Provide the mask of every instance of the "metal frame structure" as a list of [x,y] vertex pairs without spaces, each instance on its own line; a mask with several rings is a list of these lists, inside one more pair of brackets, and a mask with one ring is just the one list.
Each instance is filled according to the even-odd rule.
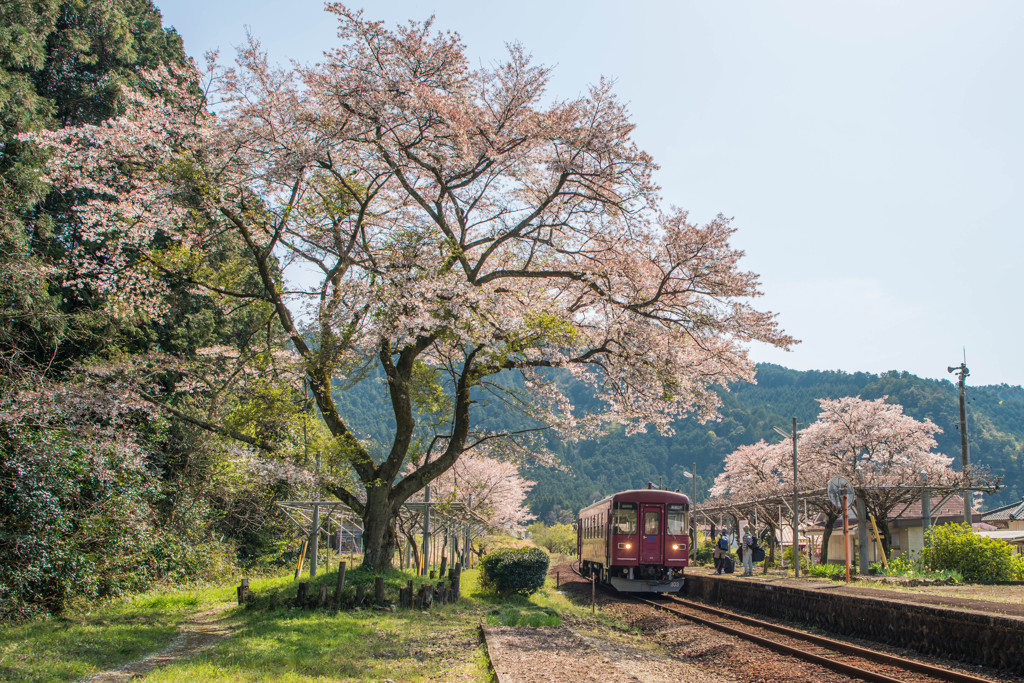
[[[423,535],[423,573],[429,572],[431,546],[438,543],[431,539],[432,529],[441,529],[440,535],[434,530],[434,535],[447,540],[459,539],[462,565],[468,566],[470,559],[470,547],[473,540],[485,534],[490,527],[486,519],[471,510],[466,504],[454,502],[423,502],[403,503],[399,514],[404,525],[414,533]],[[343,537],[347,533],[356,547],[361,546],[362,520],[350,507],[339,501],[310,500],[306,501],[277,501],[277,506],[300,530],[309,539],[310,557],[310,576],[315,578],[317,571],[317,556],[320,534],[328,528],[333,517]]]
[[[721,515],[726,514],[735,519],[750,519],[752,513],[755,527],[761,514],[761,519],[771,520],[770,525],[781,530],[784,525],[782,510],[788,511],[798,528],[794,530],[794,538],[799,539],[799,528],[808,522],[809,516],[806,510],[806,500],[826,497],[828,489],[820,488],[797,492],[797,496],[804,501],[803,514],[792,508],[791,501],[794,496],[789,493],[758,499],[738,501],[724,501],[715,505],[706,504],[695,510],[694,514],[701,514],[712,527],[721,526]],[[908,492],[920,491],[922,499],[923,524],[927,527],[930,523],[930,500],[932,495],[942,495],[940,509],[951,496],[959,494],[966,497],[975,491],[994,493],[1000,486],[1000,480],[996,480],[993,484],[968,486],[958,485],[853,486],[855,491],[897,489]],[[858,541],[863,548],[867,546],[868,523],[858,524]],[[863,498],[857,494],[857,520],[867,519],[863,505]],[[861,554],[862,574],[867,572],[866,555]],[[778,508],[778,522],[774,509],[768,508]],[[714,515],[720,516],[717,523]]]

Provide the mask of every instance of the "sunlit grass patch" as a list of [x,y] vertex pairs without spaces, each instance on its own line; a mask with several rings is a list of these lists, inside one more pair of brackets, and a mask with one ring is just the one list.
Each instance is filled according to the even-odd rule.
[[150,674],[146,681],[269,681],[376,680],[415,681],[442,678],[450,671],[472,670],[474,679],[487,680],[486,661],[480,662],[478,629],[484,610],[470,606],[449,605],[428,610],[382,611],[373,610],[339,611],[303,610],[283,607],[261,611],[240,611],[243,621],[232,636],[195,655]]
[[523,609],[515,607],[510,607],[505,609],[493,610],[488,614],[486,623],[490,625],[542,627],[556,627],[561,625],[563,618],[551,609]]

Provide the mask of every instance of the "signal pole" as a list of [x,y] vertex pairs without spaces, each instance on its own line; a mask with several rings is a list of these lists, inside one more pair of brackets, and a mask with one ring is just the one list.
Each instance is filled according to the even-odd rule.
[[967,488],[968,483],[969,453],[965,401],[965,379],[970,374],[965,362],[959,366],[947,368],[948,372],[958,374],[959,407],[962,465],[965,485],[963,491],[964,521],[969,527],[972,522],[971,497],[970,492]]

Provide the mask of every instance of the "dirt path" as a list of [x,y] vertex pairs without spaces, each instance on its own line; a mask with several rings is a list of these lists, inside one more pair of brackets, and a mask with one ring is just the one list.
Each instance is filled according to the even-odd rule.
[[154,669],[174,663],[183,658],[193,654],[230,635],[234,630],[234,626],[226,623],[223,613],[234,604],[225,603],[192,615],[181,627],[176,637],[163,651],[123,665],[115,669],[102,672],[83,679],[80,683],[112,683],[131,680],[144,675]]

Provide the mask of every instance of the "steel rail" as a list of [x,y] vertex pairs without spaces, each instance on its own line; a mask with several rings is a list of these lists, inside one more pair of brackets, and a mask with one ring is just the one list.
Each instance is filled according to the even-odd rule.
[[[991,683],[991,679],[979,677],[839,641],[712,607],[691,601],[669,596],[670,600],[691,609],[711,614],[717,617],[773,632],[822,647],[826,649],[858,657],[881,664],[926,675],[956,683]],[[881,673],[867,670],[861,666],[845,662],[767,638],[721,622],[680,611],[661,603],[634,596],[628,596],[637,601],[701,624],[752,641],[779,652],[800,658],[857,678],[884,683],[900,683],[904,680]]]
[[[728,611],[673,596],[663,596],[671,601],[692,609],[810,643],[837,652],[860,657],[867,660],[957,683],[992,683],[991,679],[982,678],[975,676],[835,640]],[[624,597],[737,637],[757,643],[772,650],[814,663],[855,678],[882,683],[904,683],[902,679],[867,670],[862,667],[779,642],[721,622],[680,611],[662,603],[645,599],[635,595],[618,593]],[[570,565],[573,571],[582,578],[587,579],[576,566]],[[612,591],[602,584],[596,584],[604,590]]]

